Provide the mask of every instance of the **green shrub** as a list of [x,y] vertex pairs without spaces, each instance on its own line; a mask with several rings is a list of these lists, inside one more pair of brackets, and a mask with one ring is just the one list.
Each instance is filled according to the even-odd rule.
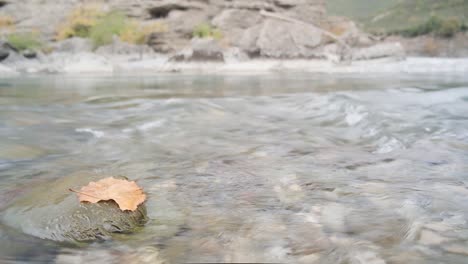
[[105,45],[112,43],[112,38],[114,35],[119,36],[126,28],[126,16],[119,12],[111,12],[106,15],[95,24],[90,30],[89,37],[93,41],[95,48],[100,46]]
[[457,33],[463,30],[463,26],[461,22],[457,19],[452,18],[442,21],[442,22],[439,29],[437,30],[436,34],[439,36],[448,38],[453,36]]
[[436,16],[431,16],[426,22],[414,27],[404,30],[395,33],[400,33],[404,36],[410,37],[414,37],[429,34],[433,34],[440,37],[446,37],[446,38],[454,36],[457,33],[464,30],[465,26],[456,18],[442,19]]
[[42,43],[37,35],[38,34],[28,33],[16,33],[8,35],[7,40],[10,45],[14,48],[19,51],[28,50],[32,50],[39,49],[42,45]]
[[216,28],[215,28],[210,25],[206,23],[202,23],[195,27],[193,34],[194,37],[202,38],[206,38],[211,37],[218,40],[222,38],[222,34],[220,30]]

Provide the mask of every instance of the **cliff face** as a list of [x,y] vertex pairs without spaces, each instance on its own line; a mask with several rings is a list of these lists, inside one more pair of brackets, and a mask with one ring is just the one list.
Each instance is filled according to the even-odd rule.
[[[189,44],[194,28],[204,22],[220,29],[223,36],[223,46],[236,47],[251,55],[280,58],[311,57],[317,47],[330,42],[320,29],[307,23],[338,31],[340,35],[356,35],[357,29],[351,22],[327,17],[325,0],[137,0],[133,1],[123,0],[22,0],[6,0],[0,2],[0,15],[12,17],[17,31],[35,31],[39,32],[48,39],[52,39],[58,27],[74,9],[83,4],[101,4],[106,10],[121,10],[130,17],[144,21],[160,21],[167,26],[168,32],[153,35],[150,40],[150,45],[158,52],[174,52]],[[294,23],[270,16],[265,16],[265,11],[276,16],[285,17],[301,21],[306,23]]]

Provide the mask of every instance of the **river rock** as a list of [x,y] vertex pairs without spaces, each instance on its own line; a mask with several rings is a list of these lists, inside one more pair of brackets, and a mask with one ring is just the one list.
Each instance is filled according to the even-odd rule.
[[10,51],[7,49],[2,46],[4,45],[1,45],[0,48],[0,62],[4,60],[10,55]]
[[364,48],[360,48],[353,50],[352,55],[352,60],[365,60],[383,58],[389,57],[399,59],[405,59],[405,51],[403,47],[400,43],[396,42],[394,43],[383,43]]
[[220,61],[224,61],[222,49],[218,41],[212,38],[196,38],[192,40],[192,48],[193,52],[191,60],[205,60]]
[[207,8],[202,10],[198,9],[182,10],[176,10],[171,12],[165,21],[171,31],[177,33],[180,38],[191,38],[193,34],[194,29],[199,25],[208,23],[211,17],[215,15],[216,13],[215,9],[211,9]]
[[194,38],[191,42],[191,47],[186,49],[179,53],[175,55],[170,59],[173,61],[220,61],[220,62],[224,61],[223,50],[218,41],[212,38]]
[[86,203],[80,203],[75,193],[70,192],[69,188],[78,190],[90,181],[95,181],[106,176],[81,173],[60,178],[54,181],[50,181],[34,186],[25,194],[12,203],[2,214],[2,222],[7,225],[29,235],[44,239],[68,242],[101,240],[110,239],[113,233],[125,233],[130,232],[143,225],[146,221],[146,209],[144,204],[140,205],[136,211],[121,211],[116,203],[112,201],[100,202],[96,204]]
[[22,51],[21,54],[22,55],[26,58],[28,59],[32,59],[37,58],[37,53],[36,51],[27,49],[27,50]]

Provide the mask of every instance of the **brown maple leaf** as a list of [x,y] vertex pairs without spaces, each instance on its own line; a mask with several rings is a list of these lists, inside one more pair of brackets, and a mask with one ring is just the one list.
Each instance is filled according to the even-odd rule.
[[77,193],[80,202],[85,202],[96,203],[100,201],[114,200],[122,211],[126,210],[135,211],[140,203],[145,202],[146,196],[141,188],[133,181],[131,181],[110,177],[108,178],[102,179],[96,182],[91,182],[87,185],[81,188],[80,191],[75,191],[70,188],[70,191]]

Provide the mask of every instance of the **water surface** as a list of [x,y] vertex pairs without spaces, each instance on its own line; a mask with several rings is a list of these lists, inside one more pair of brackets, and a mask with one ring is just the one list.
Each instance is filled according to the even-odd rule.
[[60,177],[90,172],[108,175],[124,175],[138,182],[149,195],[147,205],[150,222],[136,234],[117,236],[114,240],[79,246],[62,244],[31,237],[4,223],[0,225],[0,262],[4,263],[123,263],[244,262],[341,263],[466,263],[468,248],[468,79],[462,76],[406,75],[298,75],[175,75],[111,77],[91,77],[36,76],[0,80],[0,210],[14,206],[14,200],[29,188]]

